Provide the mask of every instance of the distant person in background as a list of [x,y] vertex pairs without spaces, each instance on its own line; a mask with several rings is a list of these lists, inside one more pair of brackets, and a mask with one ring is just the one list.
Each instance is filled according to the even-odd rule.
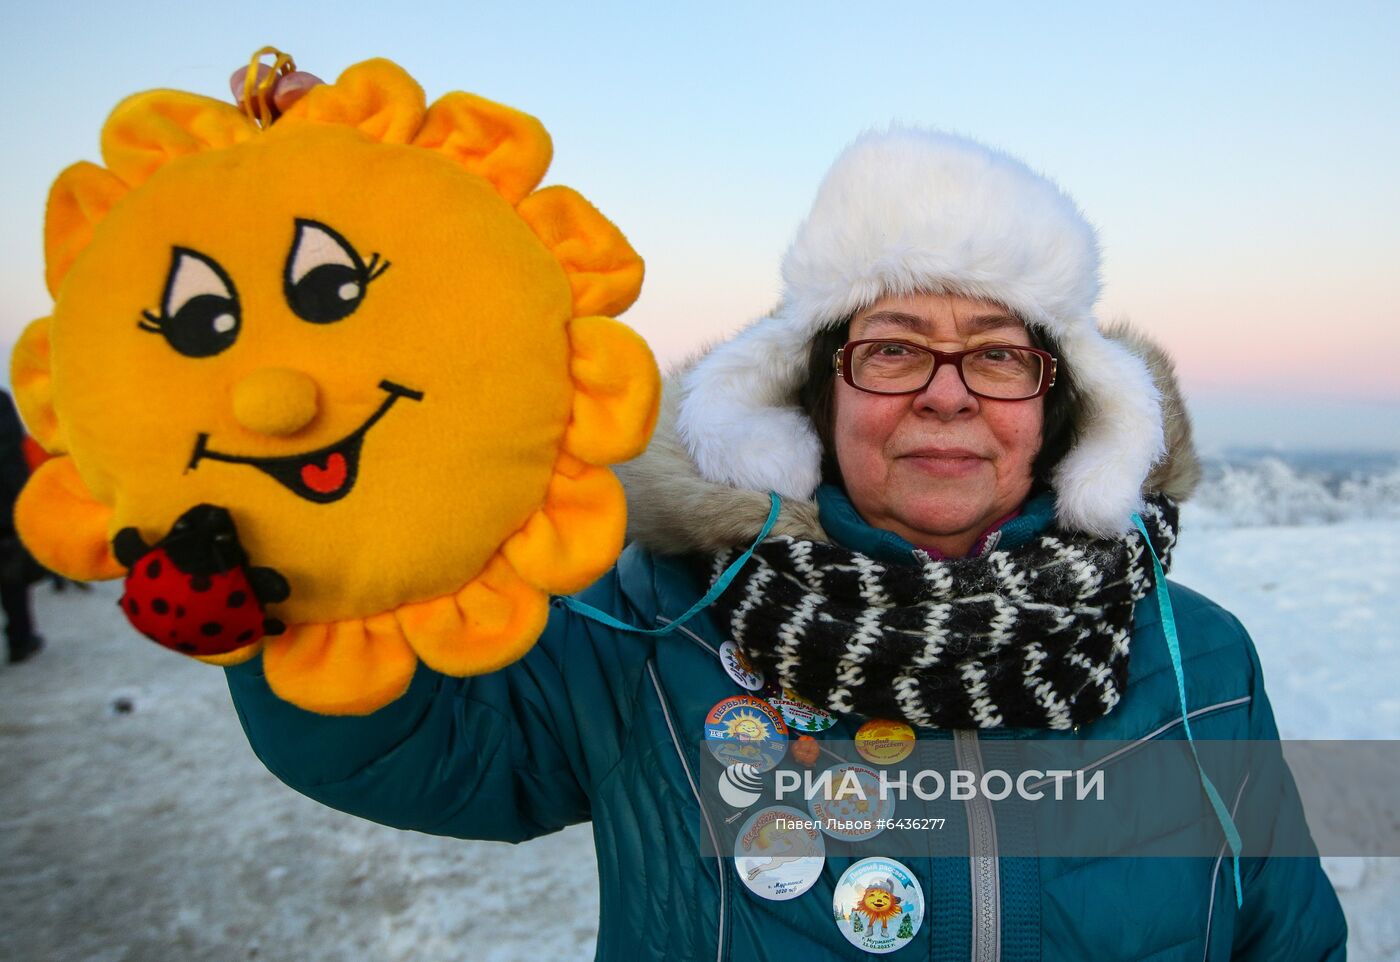
[[43,641],[34,631],[30,607],[29,588],[42,575],[42,571],[17,536],[14,523],[15,502],[29,475],[29,468],[24,449],[25,433],[10,395],[0,389],[0,494],[3,517],[0,521],[0,600],[5,612],[9,663],[18,663],[29,659],[43,647]]

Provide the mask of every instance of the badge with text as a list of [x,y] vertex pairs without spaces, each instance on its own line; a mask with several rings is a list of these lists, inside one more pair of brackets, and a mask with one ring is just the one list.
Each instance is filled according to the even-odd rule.
[[794,808],[779,805],[762,809],[745,821],[735,842],[735,867],[742,883],[759,897],[776,901],[784,901],[798,897],[807,891],[821,875],[825,859],[825,844],[821,832],[814,827],[809,816]]
[[768,696],[767,700],[780,711],[784,720],[792,731],[806,733],[825,731],[834,725],[836,720],[832,714],[820,708],[791,690],[784,688],[779,696]]
[[838,881],[833,898],[833,908],[836,925],[849,942],[868,953],[885,954],[896,951],[910,943],[922,924],[925,908],[924,893],[916,877],[901,863],[892,859],[875,857],[863,859],[849,866]]
[[874,837],[884,830],[884,821],[893,818],[895,803],[891,793],[883,793],[879,773],[864,765],[848,763],[836,765],[826,770],[815,783],[820,789],[808,802],[809,810],[821,829],[834,838],[850,842],[863,841]]
[[905,722],[880,719],[872,719],[861,726],[855,736],[855,746],[858,753],[869,762],[882,765],[895,764],[902,761],[912,753],[916,738],[913,728]]
[[735,642],[731,640],[722,643],[719,650],[719,656],[726,673],[740,686],[750,691],[758,691],[764,687],[764,678],[762,672],[755,668]]
[[706,746],[723,765],[747,764],[759,772],[766,772],[779,764],[787,752],[787,729],[779,712],[765,701],[749,695],[739,695],[722,700],[712,708],[706,719],[705,728]]

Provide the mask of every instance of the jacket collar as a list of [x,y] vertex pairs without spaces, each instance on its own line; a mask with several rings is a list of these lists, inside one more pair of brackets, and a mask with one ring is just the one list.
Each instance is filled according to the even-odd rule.
[[[822,526],[833,542],[885,563],[904,564],[919,563],[915,545],[893,532],[871,526],[861,517],[844,491],[838,486],[823,483],[818,489],[815,496]],[[1019,514],[995,529],[1000,534],[996,548],[1012,548],[1028,542],[1050,526],[1054,519],[1054,497],[1052,492],[1045,491],[1032,497],[1024,503]]]

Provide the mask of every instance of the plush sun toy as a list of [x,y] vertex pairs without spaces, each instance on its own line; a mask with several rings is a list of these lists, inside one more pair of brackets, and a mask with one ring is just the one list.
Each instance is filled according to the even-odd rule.
[[334,84],[316,88],[266,130],[235,106],[183,92],[149,91],[120,103],[101,132],[102,166],[82,162],[64,171],[50,192],[45,237],[53,316],[32,323],[14,351],[11,382],[30,430],[52,457],[32,476],[15,509],[21,537],[47,567],[77,579],[127,578],[121,606],[133,624],[160,643],[217,664],[235,664],[262,651],[268,683],[282,698],[320,713],[359,715],[404,692],[419,662],[456,676],[490,672],[523,656],[545,625],[549,594],[577,592],[608,569],[624,543],[625,509],[621,486],[606,466],[640,454],[655,424],[660,380],[645,341],[615,319],[639,293],[643,264],[618,230],[577,193],[559,185],[536,190],[552,156],[548,134],[534,118],[470,94],[453,92],[426,106],[421,88],[397,65],[377,59],[351,68]]

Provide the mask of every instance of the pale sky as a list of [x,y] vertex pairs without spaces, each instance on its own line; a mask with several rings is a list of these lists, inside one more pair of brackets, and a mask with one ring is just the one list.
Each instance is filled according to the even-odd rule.
[[763,314],[778,299],[780,258],[831,159],[860,130],[894,121],[952,129],[1004,148],[1060,181],[1099,227],[1105,254],[1103,317],[1132,317],[1173,351],[1205,436],[1224,442],[1400,449],[1400,177],[1399,4],[1305,4],[937,3],[476,4],[234,3],[21,4],[5,0],[0,62],[6,139],[0,200],[0,348],[6,351],[26,322],[51,308],[42,280],[41,234],[44,197],[54,176],[75,159],[96,159],[101,121],[122,96],[149,87],[175,87],[222,97],[228,73],[269,42],[328,79],[365,57],[388,55],[416,77],[432,98],[452,89],[468,89],[539,116],[553,135],[556,159],[547,181],[577,188],[623,229],[648,263],[644,295],[623,318],[644,334],[664,363]]

